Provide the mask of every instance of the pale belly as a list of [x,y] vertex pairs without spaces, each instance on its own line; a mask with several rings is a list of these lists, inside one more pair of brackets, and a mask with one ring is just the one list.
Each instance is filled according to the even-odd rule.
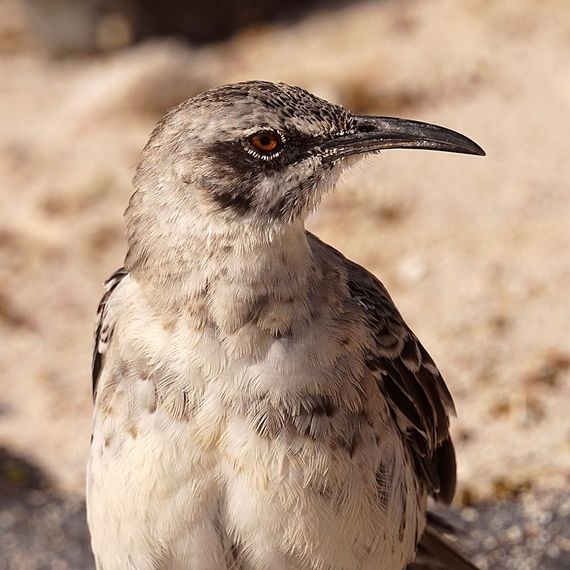
[[225,569],[224,549],[217,526],[219,505],[222,494],[218,474],[218,462],[214,452],[194,453],[187,423],[177,422],[164,431],[155,425],[139,426],[136,438],[127,432],[119,433],[109,442],[102,434],[95,431],[88,468],[87,491],[88,520],[98,569],[104,570],[135,569],[139,570],[170,569]]
[[88,518],[98,570],[170,570],[353,569],[396,570],[404,568],[412,555],[423,523],[411,469],[397,462],[397,443],[387,431],[379,451],[389,454],[383,496],[379,497],[374,473],[365,457],[375,450],[358,450],[352,455],[286,429],[275,438],[261,437],[245,416],[224,414],[218,400],[200,408],[194,417],[174,421],[158,408],[125,430],[119,418],[108,417],[96,423],[88,472]]
[[[411,463],[372,376],[346,357],[336,359],[320,330],[295,344],[243,329],[244,338],[221,344],[214,330],[192,331],[182,324],[168,332],[146,312],[138,312],[135,317],[119,322],[98,389],[87,484],[88,519],[98,570],[401,570],[411,560],[424,525],[425,494],[419,490]],[[145,326],[145,344],[141,343],[139,329]]]

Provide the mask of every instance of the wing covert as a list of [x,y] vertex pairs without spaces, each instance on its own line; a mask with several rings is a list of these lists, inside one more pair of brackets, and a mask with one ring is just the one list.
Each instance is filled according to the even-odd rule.
[[101,374],[104,363],[104,358],[108,344],[113,334],[113,330],[107,322],[107,303],[114,290],[128,273],[127,269],[121,268],[112,274],[105,283],[105,292],[98,306],[96,324],[92,362],[92,389],[93,397],[95,398],[98,380]]
[[354,301],[364,308],[369,327],[373,330],[374,346],[366,356],[366,365],[376,375],[378,386],[387,400],[392,414],[404,438],[409,444],[416,467],[427,485],[428,490],[437,499],[450,504],[455,491],[456,475],[455,453],[449,432],[449,416],[456,413],[453,401],[448,389],[434,362],[412,331],[407,326],[382,283],[366,270],[353,262],[346,260],[349,292]]

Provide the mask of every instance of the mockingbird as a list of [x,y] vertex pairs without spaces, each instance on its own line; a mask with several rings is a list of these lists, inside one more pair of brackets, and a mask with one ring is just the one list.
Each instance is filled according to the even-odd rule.
[[98,570],[217,570],[221,569],[394,570],[417,568],[474,569],[443,536],[446,524],[426,510],[427,495],[448,504],[453,498],[456,480],[455,454],[449,431],[449,415],[455,411],[452,398],[432,359],[404,321],[383,285],[371,274],[304,229],[305,218],[335,184],[342,170],[364,155],[392,148],[415,148],[483,155],[483,150],[468,138],[442,127],[402,119],[354,115],[299,88],[253,80],[210,90],[174,108],[159,122],[143,152],[126,215],[128,246],[125,265],[109,279],[99,308],[93,364],[94,420],[87,484],[88,521]]

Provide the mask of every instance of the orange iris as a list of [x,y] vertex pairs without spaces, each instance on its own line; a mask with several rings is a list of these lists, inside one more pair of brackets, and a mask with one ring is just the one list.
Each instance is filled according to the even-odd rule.
[[262,131],[251,136],[249,140],[252,146],[259,152],[265,154],[269,154],[278,150],[281,145],[281,140],[278,134],[270,131]]

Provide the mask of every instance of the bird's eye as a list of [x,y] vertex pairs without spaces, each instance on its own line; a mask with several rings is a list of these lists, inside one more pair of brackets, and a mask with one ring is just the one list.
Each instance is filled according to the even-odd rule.
[[261,131],[249,137],[248,140],[252,147],[258,152],[263,155],[269,155],[274,154],[281,150],[283,143],[282,139],[277,132],[265,130],[267,131]]

